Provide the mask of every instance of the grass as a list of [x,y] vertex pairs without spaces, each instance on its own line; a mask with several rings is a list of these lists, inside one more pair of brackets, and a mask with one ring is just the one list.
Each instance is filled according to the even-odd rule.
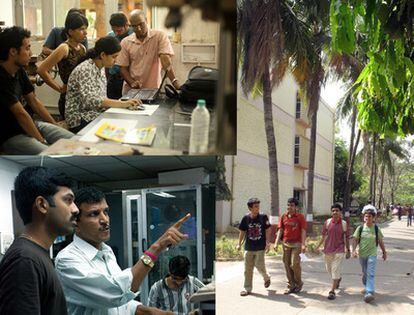
[[[238,229],[232,229],[230,232],[216,235],[216,259],[220,261],[243,260],[244,248],[238,251],[236,247],[238,243]],[[307,247],[307,255],[317,255],[319,254],[314,250],[321,239],[321,233],[323,222],[330,216],[319,216],[315,218],[313,226],[313,235],[307,237],[306,243]],[[363,223],[360,217],[350,217],[351,235],[357,226]],[[271,249],[266,255],[268,257],[276,257],[280,258],[282,254],[282,246],[278,246],[278,252],[274,252],[273,245]],[[382,216],[376,219],[377,223],[382,223],[391,219],[392,217]]]

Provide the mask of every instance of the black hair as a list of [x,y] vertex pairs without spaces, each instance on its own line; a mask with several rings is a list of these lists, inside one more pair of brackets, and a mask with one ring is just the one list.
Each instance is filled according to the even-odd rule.
[[257,198],[249,198],[248,203],[247,201],[247,205],[250,209],[254,204],[260,204],[260,200]]
[[0,60],[7,61],[10,49],[14,48],[20,51],[20,49],[23,44],[23,40],[26,38],[30,38],[31,34],[29,30],[23,28],[18,26],[14,26],[12,27],[8,27],[0,30]]
[[336,208],[340,210],[341,212],[342,210],[342,206],[338,203],[336,203],[331,206],[331,210],[334,208]]
[[16,204],[17,209],[25,225],[32,222],[32,208],[36,198],[40,196],[45,197],[51,206],[55,206],[53,197],[58,191],[58,186],[71,188],[75,186],[75,181],[63,173],[57,172],[56,170],[43,167],[27,167],[21,171],[15,180],[14,185]]
[[297,199],[295,198],[289,198],[288,201],[288,203],[294,203],[297,207],[299,203]]
[[125,26],[128,22],[127,18],[124,13],[113,13],[110,18],[110,20],[109,22],[111,26],[121,27]]
[[83,26],[87,26],[87,28],[89,24],[87,18],[79,11],[72,11],[74,12],[69,12],[65,20],[65,26],[61,34],[61,36],[64,41],[67,40],[69,34],[69,30],[74,30],[82,27]]
[[78,64],[88,59],[93,59],[99,57],[102,52],[108,55],[111,55],[120,51],[121,51],[121,47],[119,42],[115,37],[111,36],[106,36],[97,40],[94,48],[88,50],[86,54],[80,58],[79,59]]
[[91,204],[98,203],[105,199],[105,194],[96,188],[91,186],[89,187],[85,187],[80,189],[75,192],[75,202],[79,210],[81,212],[80,205],[83,203]]
[[190,269],[190,262],[188,258],[187,257],[178,255],[170,259],[169,264],[169,271],[171,275],[176,276],[181,278],[185,278],[188,276]]

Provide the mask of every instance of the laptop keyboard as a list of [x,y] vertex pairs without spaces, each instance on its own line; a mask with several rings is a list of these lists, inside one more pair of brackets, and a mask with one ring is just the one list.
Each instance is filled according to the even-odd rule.
[[154,94],[155,94],[154,91],[148,90],[140,90],[135,96],[135,98],[143,99],[144,100],[153,98]]

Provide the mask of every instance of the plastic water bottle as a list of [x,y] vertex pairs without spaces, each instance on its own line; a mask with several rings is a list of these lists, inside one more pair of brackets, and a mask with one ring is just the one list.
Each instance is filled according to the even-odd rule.
[[206,153],[208,148],[209,129],[210,123],[210,116],[209,112],[206,107],[206,103],[204,99],[200,99],[197,101],[197,105],[194,109],[191,116],[191,126],[190,143],[189,154],[195,154]]

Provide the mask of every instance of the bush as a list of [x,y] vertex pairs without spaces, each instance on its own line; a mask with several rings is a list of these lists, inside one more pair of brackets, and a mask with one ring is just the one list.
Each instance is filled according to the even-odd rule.
[[219,260],[242,260],[243,258],[243,250],[237,251],[236,247],[238,243],[238,239],[236,238],[229,238],[225,236],[227,235],[223,235],[218,239],[216,239],[216,259]]

